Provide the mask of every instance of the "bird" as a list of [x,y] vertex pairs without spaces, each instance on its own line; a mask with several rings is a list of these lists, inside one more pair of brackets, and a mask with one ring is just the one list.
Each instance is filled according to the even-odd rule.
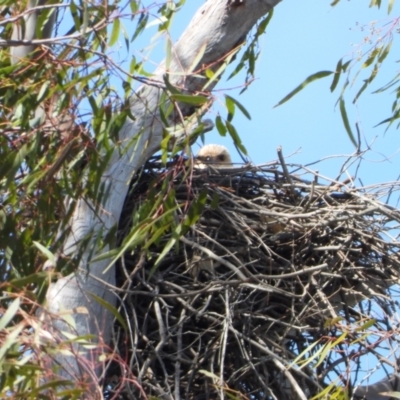
[[227,148],[224,146],[216,144],[209,144],[202,147],[199,151],[195,158],[195,168],[204,169],[210,166],[218,168],[229,168],[233,166],[230,154]]

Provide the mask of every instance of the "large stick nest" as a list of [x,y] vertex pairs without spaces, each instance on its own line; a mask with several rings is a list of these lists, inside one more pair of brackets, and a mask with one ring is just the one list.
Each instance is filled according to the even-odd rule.
[[[152,159],[136,177],[121,220],[120,236],[126,236],[137,216],[149,207],[149,197],[163,190],[163,200],[154,215],[148,215],[147,225],[168,209],[176,208],[164,221],[169,221],[169,229],[159,234],[154,242],[127,252],[121,261],[118,274],[123,295],[123,305],[130,327],[128,331],[119,330],[118,349],[136,378],[135,385],[125,385],[123,398],[142,398],[138,386],[142,387],[145,393],[163,399],[217,399],[228,393],[242,399],[272,399],[309,398],[322,390],[334,373],[342,379],[338,384],[351,388],[348,359],[351,348],[341,348],[343,353],[326,355],[318,368],[288,368],[297,355],[319,339],[320,345],[306,352],[308,357],[341,334],[343,325],[358,323],[360,327],[369,314],[360,301],[374,299],[388,315],[392,306],[386,290],[399,279],[399,242],[390,236],[400,221],[400,211],[378,201],[378,197],[394,189],[392,185],[376,187],[375,194],[369,194],[363,189],[351,189],[335,181],[320,185],[318,174],[296,165],[269,164],[263,167],[248,166],[222,170],[192,170],[180,159],[164,168],[159,159]],[[365,341],[358,344],[357,355],[350,360],[353,364],[370,349]],[[388,318],[375,322],[375,330],[389,330]],[[197,212],[200,216],[194,226],[177,228],[181,222],[195,219]],[[156,268],[155,263],[167,244],[172,245]]]

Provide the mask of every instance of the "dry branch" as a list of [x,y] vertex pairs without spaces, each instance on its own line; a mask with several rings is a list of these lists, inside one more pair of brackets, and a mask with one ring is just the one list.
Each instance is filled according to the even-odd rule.
[[[102,248],[98,244],[118,223],[124,201],[132,175],[160,148],[167,128],[171,131],[171,141],[187,140],[203,114],[196,107],[174,103],[175,108],[166,127],[159,108],[167,109],[171,101],[164,79],[184,93],[194,94],[202,90],[205,95],[216,85],[216,79],[206,87],[205,70],[210,69],[217,71],[244,40],[257,21],[271,10],[281,0],[254,0],[238,1],[214,0],[203,4],[173,49],[170,64],[162,63],[156,71],[152,81],[154,85],[144,85],[130,97],[131,113],[135,119],[128,119],[119,133],[120,146],[116,148],[102,175],[101,185],[104,189],[104,196],[97,205],[85,198],[79,199],[75,207],[67,230],[68,234],[60,256],[73,259],[79,255],[80,267],[78,272],[62,278],[50,286],[47,296],[47,314],[49,318],[49,328],[57,336],[66,331],[77,336],[91,334],[99,337],[99,346],[93,351],[85,352],[82,359],[60,355],[58,361],[61,367],[58,375],[72,379],[87,379],[93,382],[93,365],[100,366],[99,357],[110,340],[113,315],[95,297],[112,305],[116,303],[116,296],[112,289],[115,282],[115,267],[107,268],[110,260],[92,260],[97,256],[110,250],[108,245]],[[60,317],[64,310],[70,310],[75,321],[74,327]],[[76,313],[77,309],[86,309],[86,313]],[[99,376],[101,368],[96,368]]]
[[[287,172],[295,166],[288,164],[284,170],[279,163],[265,167],[247,167],[222,171],[218,174],[194,170],[192,179],[188,179],[188,165],[180,162],[165,167],[155,158],[145,166],[134,182],[120,222],[121,238],[129,232],[133,215],[135,219],[146,204],[150,191],[160,192],[162,184],[170,176],[169,189],[174,191],[176,210],[174,219],[183,222],[191,207],[206,191],[207,201],[197,222],[168,253],[154,273],[154,263],[174,234],[173,228],[144,250],[126,253],[121,262],[126,271],[119,270],[119,283],[126,297],[125,306],[131,305],[127,317],[132,325],[132,333],[122,333],[118,347],[123,357],[130,360],[131,370],[147,393],[162,398],[212,399],[221,398],[224,390],[243,398],[307,399],[321,391],[330,372],[338,373],[338,356],[328,355],[319,368],[289,368],[295,357],[312,343],[319,341],[321,346],[337,338],[341,327],[369,318],[356,304],[361,301],[375,299],[383,309],[390,310],[393,304],[386,290],[400,278],[399,241],[384,238],[400,223],[400,211],[378,201],[374,194],[366,194],[363,189],[336,190],[334,186],[315,184],[317,175],[298,168],[296,175]],[[389,326],[377,321],[374,328],[385,333]],[[358,357],[369,351],[364,341]],[[341,385],[351,387],[343,372]],[[135,343],[126,344],[130,337],[135,337]],[[400,190],[397,183],[391,190]]]

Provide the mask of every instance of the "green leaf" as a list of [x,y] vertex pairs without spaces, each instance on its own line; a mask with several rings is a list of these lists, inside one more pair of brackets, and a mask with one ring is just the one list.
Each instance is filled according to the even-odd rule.
[[351,62],[351,60],[348,61],[344,64],[342,66],[342,71],[345,72],[346,72],[347,69]]
[[205,74],[208,79],[212,79],[213,78],[215,74],[213,70],[209,68],[208,67],[205,71]]
[[9,282],[13,287],[22,288],[27,285],[29,284],[33,284],[42,285],[44,280],[48,279],[48,273],[44,271],[40,272],[36,272],[30,275],[21,277],[22,278],[13,279]]
[[369,83],[368,80],[366,80],[357,93],[353,100],[353,104],[355,104],[360,95],[364,92],[367,87]]
[[257,36],[258,36],[265,33],[266,29],[268,26],[272,18],[274,13],[274,9],[271,9],[264,18],[259,24],[257,28]]
[[[199,194],[196,200],[192,202],[190,206],[184,221],[183,224],[186,228],[188,228],[194,225],[198,220],[201,216],[207,200],[207,196],[208,192],[207,189],[203,189]],[[185,234],[185,232],[182,233]]]
[[33,243],[47,258],[55,267],[56,263],[56,259],[53,253],[44,246],[38,242],[37,241],[33,241]]
[[87,293],[97,302],[102,306],[108,310],[119,322],[125,330],[127,330],[127,326],[125,321],[121,315],[115,307],[105,300],[104,299],[89,291]]
[[[206,69],[206,75],[209,79],[205,84],[202,89],[204,91],[214,82],[220,77],[237,53],[239,51],[240,47],[238,47],[232,51],[225,59],[224,61],[217,70],[217,71],[213,72],[212,77],[208,76],[211,75],[209,71],[208,74]],[[228,81],[230,78],[229,76]]]
[[138,23],[135,31],[132,37],[131,42],[133,42],[141,33],[145,28],[147,24],[147,22],[149,18],[149,14],[145,12],[142,12],[140,15]]
[[219,204],[219,196],[217,192],[214,192],[212,198],[210,205],[211,210],[213,210],[217,209],[217,208]]
[[16,173],[21,166],[25,159],[30,150],[27,144],[24,144],[20,149],[16,155],[13,161],[11,168],[8,172],[7,177],[7,181],[6,185],[8,186],[14,179]]
[[376,319],[371,319],[365,323],[361,326],[357,328],[356,327],[356,331],[362,331],[366,330],[371,327],[377,322]]
[[396,112],[393,116],[385,119],[380,122],[376,125],[373,127],[377,127],[384,124],[389,123],[389,126],[397,119],[400,117],[400,113],[398,112]]
[[196,56],[186,72],[188,73],[192,73],[199,64],[204,55],[205,51],[207,47],[207,42],[205,42],[200,48]]
[[164,74],[163,76],[163,80],[166,86],[166,87],[171,94],[175,94],[180,95],[182,94],[176,87],[171,84],[169,80],[169,76],[168,74]]
[[377,6],[375,7],[380,8],[381,4],[381,0],[371,0],[370,7],[372,7]]
[[317,80],[324,78],[333,74],[335,72],[331,71],[321,71],[311,75],[307,78],[298,86],[274,106],[274,108],[279,106],[281,105],[290,99],[295,95],[302,90],[309,84]]
[[382,63],[385,59],[389,53],[393,42],[391,40],[381,53],[379,57],[378,58],[378,63]]
[[357,100],[363,92],[375,78],[376,77],[378,72],[378,68],[379,68],[377,64],[376,63],[371,73],[369,78],[364,81],[364,83],[360,89],[357,93],[354,99],[353,98],[353,103],[356,103]]
[[335,69],[333,80],[331,85],[330,90],[332,93],[334,91],[339,81],[342,69],[342,60],[341,58],[337,64],[336,69],[336,71]]
[[24,324],[20,324],[13,329],[9,335],[7,335],[0,348],[0,359],[1,361],[4,357],[8,349],[18,343],[18,339],[17,339],[22,330],[26,328],[25,327]]
[[362,68],[365,68],[372,64],[376,57],[379,53],[381,48],[375,47],[370,53],[366,61],[363,63]]
[[20,298],[17,297],[11,304],[7,309],[6,311],[0,319],[0,331],[1,331],[6,328],[15,316],[19,309],[20,305]]
[[250,121],[251,119],[251,118],[250,114],[242,104],[238,101],[232,97],[225,95],[225,97],[230,99],[240,110]]
[[44,37],[45,35],[44,34],[48,28],[47,24],[48,24],[52,14],[56,11],[55,10],[54,8],[52,9],[45,9],[41,11],[38,15],[38,17],[36,25],[36,38],[40,39],[41,38],[46,38]]
[[390,14],[393,8],[394,2],[394,0],[389,0],[388,7],[388,14]]
[[345,102],[342,97],[340,100],[340,110],[343,122],[347,133],[350,139],[355,146],[358,147],[358,145],[353,134],[352,130],[351,130],[347,114],[345,104]]
[[246,155],[247,155],[247,151],[242,142],[241,141],[240,137],[235,128],[229,121],[226,121],[226,126],[230,135],[232,138],[236,146]]
[[116,18],[113,23],[113,25],[109,42],[109,45],[110,47],[114,45],[118,40],[120,32],[120,22],[119,18]]
[[41,88],[37,96],[37,101],[38,103],[45,98],[46,95],[51,82],[49,81],[45,81],[41,87]]
[[225,137],[227,132],[227,129],[220,116],[217,116],[216,119],[216,126],[219,133],[222,137]]
[[80,31],[81,25],[81,19],[80,19],[77,6],[73,0],[71,0],[70,5],[70,9],[74,22],[76,31]]
[[130,3],[131,11],[134,15],[137,12],[138,8],[138,4],[136,0],[130,0]]
[[[307,355],[307,353],[311,353],[311,349],[312,351],[316,346],[320,345],[320,341],[318,340],[317,340],[302,351],[293,361],[289,366],[289,368],[291,368],[296,365],[304,365],[304,363],[307,363],[308,365],[308,358],[304,360],[303,361],[303,357]],[[321,347],[320,349],[314,354],[318,355],[321,350]]]
[[201,96],[188,95],[178,94],[172,94],[171,96],[171,100],[193,105],[200,106],[208,102],[209,100],[207,97]]
[[[149,275],[149,279],[154,273],[164,258],[179,239],[179,229],[178,229],[177,230],[164,247],[154,264],[151,270]],[[182,227],[180,226],[177,227],[180,228]]]
[[229,96],[225,96],[225,102],[228,112],[227,120],[231,122],[233,118],[235,113],[235,103],[231,97]]

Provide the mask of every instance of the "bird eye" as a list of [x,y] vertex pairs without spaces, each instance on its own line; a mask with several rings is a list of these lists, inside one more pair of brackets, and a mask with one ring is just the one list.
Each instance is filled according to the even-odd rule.
[[223,155],[219,155],[218,158],[218,160],[223,162],[224,160],[225,162],[225,156]]
[[208,155],[205,159],[206,162],[207,160],[207,162],[211,161],[211,157],[209,156]]

